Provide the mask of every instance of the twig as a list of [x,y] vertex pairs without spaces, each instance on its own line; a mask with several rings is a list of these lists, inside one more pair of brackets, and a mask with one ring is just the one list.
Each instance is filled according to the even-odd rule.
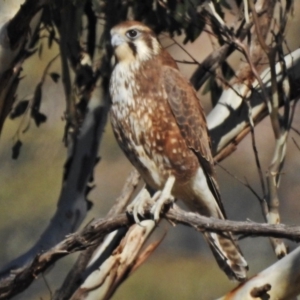
[[265,199],[267,194],[262,170],[260,161],[257,148],[255,134],[253,117],[252,116],[252,107],[250,101],[246,101],[248,108],[249,112],[248,117],[249,115],[249,121],[251,137],[253,153],[254,153],[255,161],[256,165],[260,180],[261,186],[263,193],[263,199]]
[[[279,203],[278,193],[279,175],[281,168],[282,168],[285,154],[286,145],[287,131],[282,129],[279,118],[280,118],[278,110],[282,99],[280,99],[275,66],[275,61],[277,50],[280,54],[280,47],[277,46],[281,44],[286,21],[287,20],[281,20],[283,21],[275,38],[277,44],[273,48],[267,45],[265,41],[267,32],[262,33],[260,24],[254,3],[252,0],[248,0],[249,7],[250,7],[255,27],[256,34],[259,44],[258,44],[264,52],[268,59],[270,68],[271,78],[272,97],[270,98],[266,90],[266,88],[254,64],[251,59],[248,49],[244,44],[239,41],[235,42],[244,54],[248,62],[253,75],[254,75],[260,86],[269,112],[272,127],[276,142],[273,158],[268,170],[267,176],[268,190],[267,200],[268,202],[268,208],[265,204],[262,207],[265,217],[269,223],[280,223],[280,217],[278,209]],[[271,243],[278,257],[281,257],[287,253],[286,248],[282,241],[275,239],[270,239]],[[283,76],[286,76],[286,68],[284,63],[280,66],[283,70]],[[264,190],[264,183],[261,171],[260,172],[261,180],[263,188]],[[289,111],[289,106],[285,105],[287,116]],[[271,25],[267,25],[268,28]],[[266,196],[265,190],[264,195]]]
[[292,139],[295,145],[300,152],[300,146],[299,145],[293,137],[292,138]]
[[247,179],[248,178],[245,178],[245,182],[239,178],[235,175],[233,174],[219,163],[217,162],[216,164],[224,171],[237,181],[249,189],[253,194],[260,202],[263,201],[263,200],[254,189],[255,188],[252,188]]
[[300,136],[300,131],[293,126],[291,126],[291,129],[295,132]]

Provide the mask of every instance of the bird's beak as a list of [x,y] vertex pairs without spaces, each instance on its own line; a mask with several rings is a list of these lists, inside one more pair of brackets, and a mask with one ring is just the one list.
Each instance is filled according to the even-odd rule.
[[113,35],[112,33],[111,41],[111,45],[115,48],[119,46],[125,42],[125,39],[121,36],[115,33]]

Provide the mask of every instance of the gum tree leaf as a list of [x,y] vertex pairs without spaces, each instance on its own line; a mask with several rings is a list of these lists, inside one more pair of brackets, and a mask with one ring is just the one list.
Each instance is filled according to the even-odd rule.
[[13,159],[17,159],[19,157],[21,146],[22,148],[22,142],[19,140],[17,140],[17,141],[12,148],[12,157]]
[[60,75],[57,73],[53,72],[49,74],[52,79],[56,84],[60,78]]
[[47,118],[47,116],[46,115],[41,113],[37,111],[32,115],[32,117],[34,120],[37,127],[41,126],[39,125],[46,122]]
[[24,101],[20,101],[15,107],[11,113],[10,116],[11,119],[14,119],[22,115],[23,115],[27,108],[29,103],[29,100],[22,100]]

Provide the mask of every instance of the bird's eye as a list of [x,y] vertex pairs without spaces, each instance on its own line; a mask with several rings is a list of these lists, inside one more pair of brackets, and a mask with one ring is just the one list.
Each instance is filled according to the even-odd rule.
[[126,36],[130,38],[131,39],[132,39],[136,38],[139,34],[140,33],[136,30],[134,29],[130,29],[132,30],[129,30],[126,32]]

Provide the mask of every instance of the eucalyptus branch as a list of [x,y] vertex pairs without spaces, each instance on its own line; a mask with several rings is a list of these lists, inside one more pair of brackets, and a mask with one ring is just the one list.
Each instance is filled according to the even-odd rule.
[[[107,246],[99,249],[103,251],[96,251],[103,242],[104,238],[100,238],[94,245],[88,248],[81,253],[73,267],[68,274],[65,279],[59,290],[54,294],[53,300],[57,300],[70,299],[71,296],[80,285],[86,278],[89,273],[85,272],[88,265],[93,256],[93,261],[97,260],[97,269],[100,263],[97,258],[106,250],[107,250]],[[116,216],[124,211],[130,200],[140,180],[140,176],[136,170],[133,170],[128,177],[122,189],[121,193],[108,213],[106,217],[107,218]],[[110,239],[109,234],[105,239],[110,241],[108,242],[114,245],[116,243],[112,243],[112,239],[117,238],[113,231],[110,235],[114,235]],[[102,262],[107,259],[107,255],[102,258]],[[113,251],[109,251],[110,254]]]
[[[272,94],[271,99],[266,95],[265,88],[259,75],[255,73],[257,71],[252,66],[252,70],[260,84],[267,102],[273,131],[276,141],[273,157],[269,167],[267,175],[268,191],[268,213],[265,215],[269,223],[280,223],[278,189],[280,174],[284,161],[286,150],[286,144],[288,133],[287,128],[281,124],[280,120],[279,109],[280,103],[284,103],[285,111],[285,124],[289,124],[289,105],[288,101],[289,97],[289,89],[284,89],[285,79],[287,77],[286,66],[282,56],[281,45],[283,41],[283,36],[287,17],[285,13],[283,18],[281,13],[279,16],[280,20],[278,34],[274,34],[276,43],[274,47],[268,46],[265,41],[265,39],[260,30],[260,26],[257,14],[253,0],[248,0],[255,26],[256,33],[260,46],[267,56],[269,63],[271,78],[271,86]],[[287,250],[282,241],[275,239],[271,239],[271,243],[278,257],[281,257],[287,253]],[[283,78],[279,83],[276,78],[276,65],[275,60],[277,52],[280,54],[281,62],[280,66],[282,70]],[[281,83],[283,92],[279,94],[279,86]],[[251,65],[250,60],[249,63]]]
[[[42,272],[48,269],[53,263],[69,254],[86,249],[94,245],[101,238],[107,234],[119,228],[126,228],[135,222],[124,213],[116,216],[103,219],[99,219],[91,223],[81,231],[66,236],[65,239],[49,250],[39,254],[35,258],[32,263],[24,268],[20,269],[14,271],[12,276],[0,281],[0,299],[8,299],[23,290]],[[190,212],[186,212],[174,205],[162,216],[174,224],[182,224],[194,228],[199,232],[207,231],[220,233],[224,231],[230,231],[236,234],[241,234],[249,236],[269,236],[281,238],[286,238],[295,241],[300,241],[300,226],[289,226],[281,224],[271,225],[273,224],[263,224],[251,222],[247,222],[224,220],[202,216],[198,214]],[[150,214],[150,208],[146,213]]]

